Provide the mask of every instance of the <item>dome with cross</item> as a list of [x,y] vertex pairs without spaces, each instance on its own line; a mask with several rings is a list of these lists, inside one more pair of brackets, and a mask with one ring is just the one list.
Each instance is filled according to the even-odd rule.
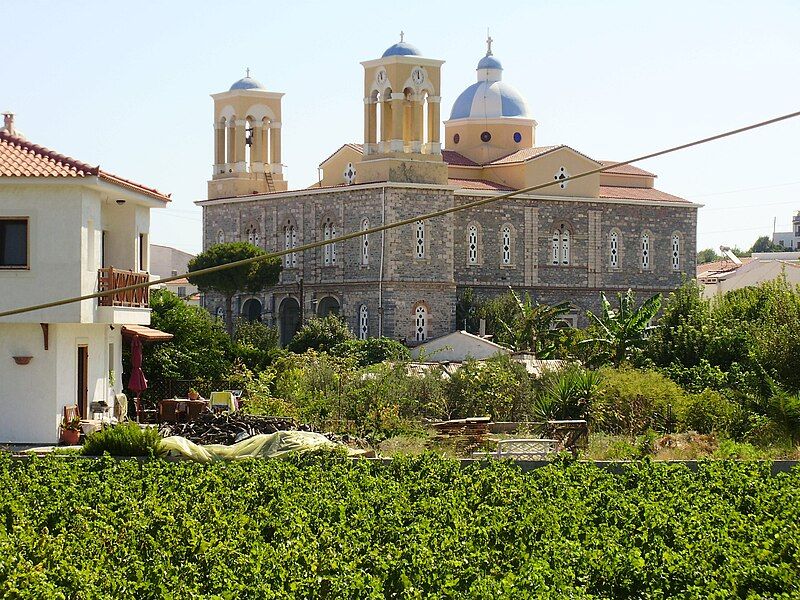
[[523,119],[532,119],[529,107],[524,97],[514,86],[502,81],[502,74],[503,68],[501,62],[492,55],[491,44],[493,39],[487,38],[487,54],[479,62],[477,66],[477,77],[478,81],[470,86],[459,95],[453,105],[450,116],[450,120],[461,119],[492,119],[510,117],[515,117]]
[[414,46],[404,41],[404,32],[400,31],[400,41],[387,48],[382,55],[382,58],[393,56],[421,56],[421,52]]

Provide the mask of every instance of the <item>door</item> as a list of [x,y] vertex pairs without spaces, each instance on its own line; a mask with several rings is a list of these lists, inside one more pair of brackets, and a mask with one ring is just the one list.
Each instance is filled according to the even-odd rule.
[[77,349],[77,394],[76,403],[78,407],[78,411],[81,418],[87,418],[88,392],[88,346],[84,345],[80,345]]

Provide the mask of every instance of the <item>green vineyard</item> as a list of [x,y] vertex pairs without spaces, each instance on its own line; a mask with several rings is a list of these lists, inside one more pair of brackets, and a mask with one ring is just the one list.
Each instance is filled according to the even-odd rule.
[[0,454],[0,598],[71,599],[246,598],[800,598],[800,471],[772,475],[766,463],[704,462],[695,473],[680,465],[637,463],[616,474],[586,463],[559,463],[528,473],[503,463],[469,467],[431,456],[381,463],[325,457],[203,465],[186,462],[94,460],[56,457],[18,462]]

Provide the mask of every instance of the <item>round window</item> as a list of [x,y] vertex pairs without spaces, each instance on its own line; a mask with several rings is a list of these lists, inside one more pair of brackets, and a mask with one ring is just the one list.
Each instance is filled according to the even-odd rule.
[[513,136],[513,138],[516,143],[520,143],[522,138],[521,133],[519,132],[515,132]]
[[490,141],[492,136],[491,135],[488,131],[483,131],[485,132],[482,132],[480,137],[483,142],[488,142]]
[[460,140],[460,136],[457,132],[453,137],[453,142],[456,144],[458,144]]

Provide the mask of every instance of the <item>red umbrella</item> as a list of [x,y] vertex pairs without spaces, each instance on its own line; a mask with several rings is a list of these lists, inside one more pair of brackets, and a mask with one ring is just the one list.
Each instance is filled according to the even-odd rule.
[[134,335],[131,344],[131,352],[132,370],[127,387],[136,394],[137,417],[139,416],[140,408],[140,395],[143,390],[147,389],[148,384],[142,369],[142,345],[138,335]]

